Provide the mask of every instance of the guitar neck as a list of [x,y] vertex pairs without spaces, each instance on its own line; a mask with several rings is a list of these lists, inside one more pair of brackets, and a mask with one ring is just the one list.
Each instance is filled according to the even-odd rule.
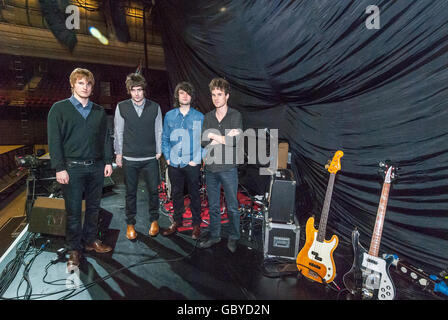
[[388,200],[390,188],[390,183],[385,182],[383,185],[381,196],[378,208],[375,225],[374,230],[372,237],[369,251],[369,255],[374,256],[378,256],[382,233],[384,222]]
[[323,207],[322,209],[320,221],[317,238],[317,241],[322,242],[324,241],[326,232],[326,228],[329,212],[332,195],[335,178],[335,174],[330,172],[330,176],[329,181],[327,187],[326,194]]

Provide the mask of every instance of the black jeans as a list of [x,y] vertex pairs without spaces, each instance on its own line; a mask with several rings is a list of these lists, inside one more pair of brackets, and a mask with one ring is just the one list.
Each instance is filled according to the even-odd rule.
[[183,217],[182,217],[185,210],[184,203],[184,183],[187,182],[188,189],[190,196],[190,207],[192,215],[192,226],[198,226],[202,223],[201,216],[201,202],[199,189],[200,173],[200,165],[192,166],[188,165],[182,168],[170,166],[168,168],[168,172],[172,187],[171,196],[173,200],[174,220],[180,224],[182,224]]
[[[66,246],[67,250],[74,250],[81,251],[84,244],[90,244],[97,239],[98,229],[98,218],[102,193],[104,182],[104,172],[105,164],[102,162],[96,162],[95,164],[89,165],[73,165],[69,164],[67,170],[69,177],[69,183],[62,185],[63,194],[65,202],[66,214]],[[86,207],[84,219],[84,223],[82,225],[82,206],[83,194],[85,195]]]
[[154,159],[142,161],[130,161],[123,158],[123,163],[124,177],[126,189],[126,223],[129,225],[136,225],[137,203],[136,204],[137,197],[137,191],[140,173],[143,173],[143,178],[146,184],[148,192],[148,210],[151,223],[158,220],[159,216],[159,197],[158,193],[159,177],[159,171],[158,160],[154,158]]

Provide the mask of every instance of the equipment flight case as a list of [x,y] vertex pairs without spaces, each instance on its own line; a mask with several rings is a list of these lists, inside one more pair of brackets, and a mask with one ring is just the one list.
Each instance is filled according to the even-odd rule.
[[300,227],[296,221],[292,224],[280,223],[276,223],[269,221],[265,221],[264,236],[264,254],[265,258],[272,258],[274,257],[290,259],[296,259],[299,249],[300,231]]

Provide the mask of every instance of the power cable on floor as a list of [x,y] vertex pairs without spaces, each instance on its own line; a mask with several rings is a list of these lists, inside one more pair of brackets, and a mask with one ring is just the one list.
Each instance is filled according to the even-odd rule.
[[17,275],[21,267],[24,263],[24,261],[29,253],[31,247],[31,243],[35,241],[36,237],[36,234],[28,233],[25,238],[17,244],[16,251],[16,255],[5,267],[0,276],[0,299],[4,294],[6,292],[10,285]]
[[[68,293],[63,296],[58,298],[58,300],[66,300],[72,298],[77,295],[86,290],[100,283],[125,270],[128,270],[137,266],[159,263],[169,263],[181,261],[191,256],[194,252],[197,246],[198,240],[196,240],[193,248],[191,252],[184,256],[168,260],[158,261],[150,261],[158,257],[158,253],[153,256],[144,259],[127,267],[123,267],[112,272],[100,278],[86,284],[81,285],[75,288],[69,288],[49,293],[39,294],[32,294],[28,291],[25,295],[8,298],[1,296],[0,295],[0,299],[9,300],[25,299],[30,300],[36,300],[45,298],[59,294]],[[45,279],[48,274],[48,269],[53,265],[61,261],[57,259],[48,263],[45,268],[45,274],[43,278],[43,282],[48,284],[55,285],[63,285],[56,282],[64,281],[65,285],[67,279],[61,279],[55,280],[50,282],[45,280]],[[188,237],[181,234],[178,234],[182,237]],[[12,276],[11,282],[14,278]]]

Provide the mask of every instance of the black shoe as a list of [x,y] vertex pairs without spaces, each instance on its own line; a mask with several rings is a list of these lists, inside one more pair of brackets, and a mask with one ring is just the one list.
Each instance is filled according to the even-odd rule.
[[198,247],[203,249],[208,248],[220,242],[221,240],[221,238],[219,237],[217,238],[211,238],[205,241],[201,241],[198,245]]
[[237,247],[237,240],[235,239],[230,239],[229,237],[228,241],[227,246],[229,250],[233,253],[236,251]]

